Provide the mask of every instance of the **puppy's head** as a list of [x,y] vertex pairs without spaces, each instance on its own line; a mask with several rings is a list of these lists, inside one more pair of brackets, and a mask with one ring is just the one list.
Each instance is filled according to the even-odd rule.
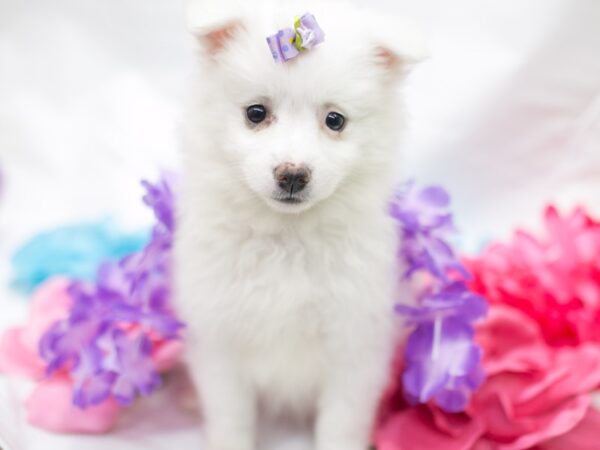
[[[407,68],[421,57],[422,49],[418,37],[396,21],[387,20],[333,2],[321,2],[309,8],[303,3],[266,1],[246,3],[255,8],[250,11],[242,6],[230,16],[197,29],[201,59],[200,95],[196,100],[197,118],[210,138],[214,156],[220,159],[227,176],[241,182],[241,187],[256,195],[278,212],[299,213],[334,195],[344,195],[343,185],[367,189],[368,180],[383,179],[392,166],[396,132],[403,126],[397,113],[396,89]],[[265,37],[294,24],[294,18],[308,11],[314,15],[326,34],[324,43],[285,63],[275,63]]]

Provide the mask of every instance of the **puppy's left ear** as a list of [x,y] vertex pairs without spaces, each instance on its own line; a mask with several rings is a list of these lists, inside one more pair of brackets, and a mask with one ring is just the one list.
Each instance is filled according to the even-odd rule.
[[400,79],[405,75],[418,63],[429,57],[429,51],[423,34],[415,27],[407,23],[402,22],[398,19],[379,17],[374,20],[375,35],[373,40],[374,46],[372,51],[375,62],[391,79]]

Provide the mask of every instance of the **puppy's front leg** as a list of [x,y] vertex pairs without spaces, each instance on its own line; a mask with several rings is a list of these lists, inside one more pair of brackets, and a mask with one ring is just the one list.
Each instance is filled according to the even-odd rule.
[[193,364],[192,373],[200,397],[205,424],[205,433],[207,441],[207,450],[254,450],[256,436],[256,415],[255,396],[250,381],[244,378],[234,355],[227,354],[223,349],[203,352],[202,357],[198,362]]
[[355,348],[349,353],[339,355],[329,376],[320,400],[319,411],[316,424],[316,450],[366,450],[369,446],[376,409],[389,375],[389,358],[385,351],[378,349],[380,353],[374,358],[373,350]]

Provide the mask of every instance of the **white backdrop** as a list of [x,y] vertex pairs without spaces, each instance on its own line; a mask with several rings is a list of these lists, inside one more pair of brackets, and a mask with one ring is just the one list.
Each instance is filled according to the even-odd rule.
[[[414,18],[430,37],[432,58],[414,72],[406,89],[412,119],[404,150],[407,157],[398,174],[445,185],[454,196],[457,218],[467,246],[473,249],[483,240],[504,235],[516,225],[536,225],[544,203],[555,200],[565,207],[583,203],[600,215],[600,0],[532,0],[524,1],[466,0],[370,0],[374,6]],[[185,81],[192,62],[192,42],[185,29],[185,8],[181,0],[0,0],[0,165],[4,173],[4,191],[0,205],[0,284],[6,286],[8,255],[20,241],[36,230],[68,221],[101,216],[111,213],[132,227],[149,222],[149,215],[140,204],[138,178],[155,176],[160,167],[177,167],[178,125]],[[46,435],[29,431],[7,406],[15,403],[12,384],[2,380],[0,384],[0,435],[9,422],[19,450],[81,448],[82,443],[71,439],[48,441]],[[153,434],[144,441],[147,448],[191,448],[197,434],[189,428],[189,418],[169,424],[167,436]],[[21,319],[24,307],[13,295],[0,288],[0,328]],[[115,439],[117,450],[137,447],[123,443],[144,431],[143,421],[153,410],[142,408],[135,426],[121,427]],[[84,448],[106,447],[108,441],[88,440]]]

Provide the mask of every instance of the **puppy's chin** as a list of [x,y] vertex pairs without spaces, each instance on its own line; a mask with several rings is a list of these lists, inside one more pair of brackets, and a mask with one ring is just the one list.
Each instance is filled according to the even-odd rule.
[[289,202],[278,200],[268,197],[263,197],[265,201],[270,208],[276,212],[284,214],[299,214],[304,212],[310,209],[315,203],[315,201],[311,199],[305,199],[301,201]]

